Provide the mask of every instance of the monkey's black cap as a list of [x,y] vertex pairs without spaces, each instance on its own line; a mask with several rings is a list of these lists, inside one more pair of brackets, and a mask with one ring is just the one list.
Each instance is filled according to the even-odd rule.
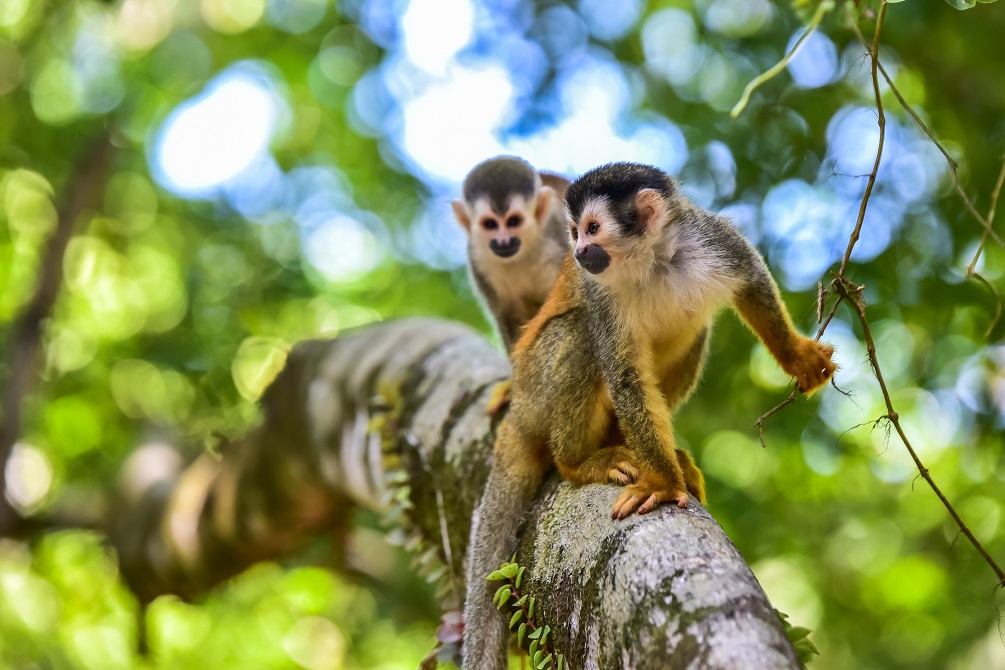
[[639,234],[643,232],[639,225],[634,197],[641,189],[652,189],[658,191],[666,198],[672,197],[677,189],[672,176],[657,167],[642,164],[626,162],[604,164],[585,173],[571,184],[566,193],[566,202],[573,219],[578,220],[587,202],[599,197],[606,198],[612,211],[628,232]]
[[466,202],[472,203],[480,197],[487,197],[491,208],[499,215],[505,214],[511,197],[518,194],[528,200],[533,197],[537,189],[537,172],[526,160],[513,156],[498,156],[481,162],[470,171],[463,184],[463,196]]

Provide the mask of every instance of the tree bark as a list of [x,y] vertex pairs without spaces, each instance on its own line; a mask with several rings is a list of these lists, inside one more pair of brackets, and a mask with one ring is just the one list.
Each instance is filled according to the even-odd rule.
[[[192,596],[261,559],[291,551],[306,538],[341,524],[350,503],[383,510],[397,539],[420,552],[420,563],[459,598],[471,515],[487,478],[494,432],[500,418],[489,417],[484,410],[494,385],[509,377],[509,363],[483,339],[460,325],[434,320],[406,320],[376,326],[338,340],[301,342],[290,354],[285,368],[264,395],[262,425],[218,456],[202,455],[175,480],[149,486],[142,496],[128,500],[115,537],[124,576],[144,600],[169,592]],[[750,569],[714,519],[694,501],[686,511],[664,506],[651,514],[612,522],[608,512],[620,489],[615,486],[574,487],[552,475],[528,513],[516,561],[527,569],[522,591],[536,597],[536,618],[551,627],[554,651],[563,653],[568,668],[794,668],[800,665],[776,615]]]

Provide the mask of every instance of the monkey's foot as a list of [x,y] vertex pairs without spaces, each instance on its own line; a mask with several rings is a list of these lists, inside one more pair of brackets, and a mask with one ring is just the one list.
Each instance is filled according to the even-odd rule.
[[810,339],[805,339],[797,345],[797,359],[785,367],[786,372],[795,378],[800,391],[809,395],[828,382],[837,367],[831,360],[834,350],[832,346]]
[[505,380],[495,385],[490,394],[486,409],[486,414],[490,416],[495,416],[509,405],[511,401],[511,394],[512,380]]
[[648,481],[641,481],[635,484],[628,485],[616,501],[612,509],[611,518],[622,519],[637,509],[638,514],[644,514],[652,510],[661,503],[675,503],[678,508],[686,508],[688,501],[688,494],[684,490]]

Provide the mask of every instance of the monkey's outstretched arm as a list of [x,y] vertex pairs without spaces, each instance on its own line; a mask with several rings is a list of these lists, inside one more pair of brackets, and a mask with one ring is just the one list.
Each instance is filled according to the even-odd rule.
[[777,287],[762,258],[748,243],[749,252],[745,262],[744,283],[735,294],[734,306],[739,315],[762,341],[784,370],[796,379],[800,391],[810,394],[825,384],[833,374],[835,366],[831,359],[833,347],[802,336],[796,330],[782,301]]
[[463,670],[504,670],[507,666],[507,650],[508,632],[505,621],[492,602],[492,589],[486,578],[513,554],[517,543],[517,532],[527,510],[542,481],[546,467],[541,455],[510,420],[506,418],[500,426],[493,454],[493,462],[483,496],[473,517],[467,557],[466,584],[467,591],[464,610]]

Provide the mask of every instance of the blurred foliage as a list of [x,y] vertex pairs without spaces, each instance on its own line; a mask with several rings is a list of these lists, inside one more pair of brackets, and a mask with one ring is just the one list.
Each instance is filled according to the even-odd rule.
[[[293,342],[407,314],[441,315],[488,330],[458,260],[462,243],[445,202],[458,185],[424,166],[431,155],[466,156],[468,137],[418,151],[429,135],[402,102],[442,81],[408,62],[425,57],[406,25],[415,0],[3,0],[0,4],[0,348],[11,348],[10,327],[32,294],[68,177],[92,138],[111,128],[117,149],[113,172],[76,227],[63,263],[65,282],[45,330],[39,386],[25,399],[23,436],[8,465],[10,498],[25,512],[101,519],[124,457],[140,443],[165,440],[197,450],[244,431],[256,420],[255,400]],[[546,134],[576,110],[611,114],[595,91],[612,98],[614,132],[627,135],[640,119],[679,134],[678,169],[688,193],[703,206],[727,210],[759,245],[787,288],[786,302],[805,332],[815,327],[815,282],[843,251],[875,146],[868,63],[840,11],[827,15],[800,62],[761,86],[736,121],[727,115],[749,80],[779,60],[802,31],[796,11],[761,0],[661,0],[618,3],[493,0],[475,5],[459,0],[440,5],[475,28],[450,56],[457,62],[495,62],[519,84],[497,132],[507,145]],[[1005,668],[992,573],[965,541],[879,417],[885,413],[851,315],[842,309],[826,335],[839,349],[839,383],[852,397],[827,389],[769,419],[764,450],[750,424],[787,395],[787,381],[735,318],[722,318],[701,388],[676,419],[676,430],[707,474],[710,508],[751,564],[775,605],[812,632],[815,668]],[[402,559],[377,542],[360,542],[358,562],[374,574],[349,578],[306,564],[262,564],[193,604],[161,597],[141,616],[99,535],[67,531],[0,545],[0,665],[12,668],[227,667],[286,668],[411,668],[431,649],[438,603],[403,572]],[[963,275],[981,234],[948,182],[946,164],[883,86],[890,144],[850,278],[865,285],[881,363],[908,432],[937,481],[994,557],[1005,561],[1002,332],[991,293]],[[956,13],[945,4],[909,0],[889,6],[880,54],[898,86],[961,165],[962,182],[981,212],[987,210],[1005,145],[1001,3]],[[186,191],[173,181],[161,143],[177,110],[207,94],[222,72],[244,73],[277,101],[258,171]],[[571,98],[583,63],[613,67],[612,86]],[[1000,291],[1005,254],[991,243],[977,268]],[[586,168],[570,157],[551,155],[539,167],[570,171]],[[234,131],[256,120],[251,106],[230,111]],[[469,98],[458,100],[492,116],[498,101]],[[863,32],[871,35],[870,2],[858,2]],[[587,131],[566,145],[589,148],[596,138]],[[138,653],[141,620],[149,654]]]

